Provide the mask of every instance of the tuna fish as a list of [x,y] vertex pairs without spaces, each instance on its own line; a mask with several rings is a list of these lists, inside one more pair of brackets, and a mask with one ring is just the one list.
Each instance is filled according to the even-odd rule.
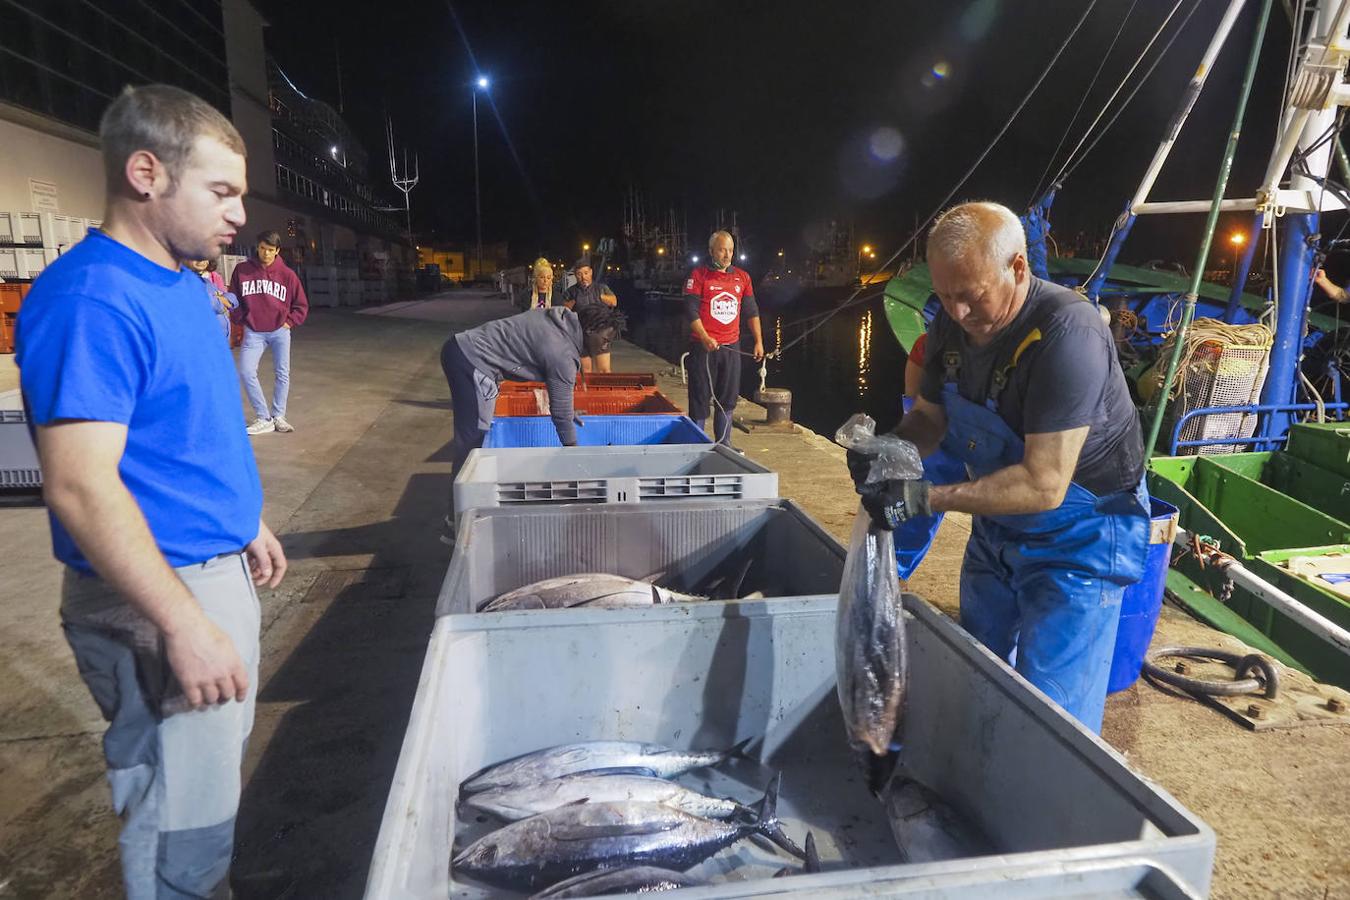
[[654,865],[681,871],[699,863],[740,840],[758,833],[774,841],[780,832],[775,810],[781,775],[771,783],[753,818],[743,821],[723,821],[694,816],[664,804],[636,802],[574,804],[507,825],[471,844],[453,859],[452,866],[457,873],[499,886],[537,888],[586,871],[630,865]]
[[748,808],[732,800],[708,797],[661,778],[642,775],[586,773],[566,776],[520,787],[489,789],[470,795],[465,801],[466,805],[508,821],[517,821],[574,803],[640,802],[661,803],[694,815],[722,819],[751,812]]
[[906,650],[901,595],[891,532],[875,527],[866,512],[859,508],[842,577],[836,625],[836,667],[838,696],[850,742],[878,757],[886,756],[893,748],[906,690]]
[[786,877],[799,874],[814,874],[822,871],[821,862],[815,841],[813,832],[808,832],[805,841],[804,861],[801,868],[785,867],[777,871],[773,876],[775,878]]
[[632,866],[618,869],[605,869],[589,872],[566,879],[534,895],[532,900],[545,900],[549,898],[576,898],[606,896],[613,894],[642,894],[664,892],[686,887],[700,886],[704,883],[678,871],[651,866]]
[[708,598],[674,591],[641,580],[600,573],[582,573],[539,581],[503,594],[480,605],[478,612],[550,609],[579,607],[604,608],[643,607],[666,604],[703,601]]
[[892,830],[904,860],[911,863],[943,861],[981,855],[992,852],[992,842],[971,822],[959,814],[938,795],[923,784],[902,774],[897,774],[891,784],[886,797],[886,807]]
[[646,775],[658,778],[670,778],[694,769],[718,765],[733,757],[746,757],[745,748],[754,741],[752,737],[727,750],[674,750],[659,744],[621,741],[594,741],[562,745],[537,751],[491,766],[472,776],[461,785],[461,792],[468,794],[495,788],[515,788],[535,784],[568,775],[604,771]]
[[580,607],[605,608],[640,607],[711,600],[762,599],[762,592],[742,593],[743,585],[754,561],[748,557],[739,562],[731,558],[720,574],[715,573],[702,584],[690,586],[701,593],[686,593],[657,585],[662,573],[639,579],[603,573],[582,573],[543,580],[506,593],[480,604],[477,611],[484,612],[530,609],[546,609]]

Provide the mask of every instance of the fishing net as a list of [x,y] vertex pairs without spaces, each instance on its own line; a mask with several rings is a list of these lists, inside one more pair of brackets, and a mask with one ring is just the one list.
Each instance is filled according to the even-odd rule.
[[[1201,318],[1194,321],[1186,336],[1171,393],[1171,421],[1175,422],[1191,410],[1209,407],[1254,405],[1258,403],[1267,373],[1270,350],[1273,344],[1273,332],[1264,324],[1232,325],[1211,318]],[[1230,412],[1199,416],[1187,422],[1180,434],[1181,441],[1249,437],[1254,433],[1258,415],[1246,412]],[[1164,341],[1149,384],[1141,390],[1148,397],[1159,390],[1177,338],[1175,330]],[[1228,454],[1247,449],[1243,444],[1214,444],[1197,448],[1199,453],[1207,455]]]

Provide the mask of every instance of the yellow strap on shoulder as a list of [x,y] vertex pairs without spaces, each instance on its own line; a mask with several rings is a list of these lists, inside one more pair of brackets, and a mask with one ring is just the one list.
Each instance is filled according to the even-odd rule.
[[1007,368],[1011,369],[1017,365],[1021,355],[1033,344],[1042,339],[1042,334],[1039,328],[1035,328],[1023,339],[1015,351],[1010,364]]

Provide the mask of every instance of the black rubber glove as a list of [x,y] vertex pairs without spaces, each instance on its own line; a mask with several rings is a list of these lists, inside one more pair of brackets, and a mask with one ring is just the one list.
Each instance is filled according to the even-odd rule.
[[885,480],[868,486],[860,492],[862,504],[876,526],[888,530],[894,530],[902,523],[917,516],[932,514],[929,500],[930,482],[919,479],[909,480]]
[[875,455],[867,454],[849,448],[846,452],[846,459],[850,475],[854,483],[856,491],[861,493],[877,485],[866,485],[866,481],[870,471],[871,463],[877,459]]

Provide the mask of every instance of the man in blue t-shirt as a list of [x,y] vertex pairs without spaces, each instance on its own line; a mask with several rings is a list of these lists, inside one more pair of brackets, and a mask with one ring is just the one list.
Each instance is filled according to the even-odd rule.
[[207,896],[226,889],[240,789],[242,753],[253,719],[259,644],[259,611],[255,585],[278,586],[287,568],[281,545],[261,519],[262,493],[254,458],[243,429],[232,360],[198,276],[179,267],[179,260],[216,257],[244,223],[244,143],[230,122],[202,100],[175,87],[128,88],[105,111],[100,130],[107,180],[107,205],[102,226],[58,259],[37,279],[19,315],[17,355],[24,401],[35,428],[56,559],[65,564],[61,611],[63,629],[87,686],[110,724],[103,742],[114,808],[124,821],[119,846],[128,897]]

